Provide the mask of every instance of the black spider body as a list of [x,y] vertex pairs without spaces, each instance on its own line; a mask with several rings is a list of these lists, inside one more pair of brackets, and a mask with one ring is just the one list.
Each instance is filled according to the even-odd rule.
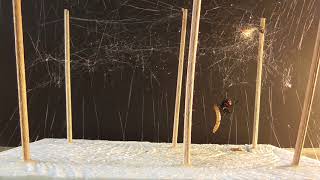
[[231,113],[232,111],[233,104],[232,100],[227,98],[228,99],[224,99],[221,103],[220,106],[220,110],[225,113]]

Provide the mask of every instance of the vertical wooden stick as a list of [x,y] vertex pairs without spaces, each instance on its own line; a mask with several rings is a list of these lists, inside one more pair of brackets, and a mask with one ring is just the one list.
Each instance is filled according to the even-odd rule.
[[71,93],[71,81],[70,62],[70,31],[69,14],[69,10],[65,9],[64,12],[64,20],[65,40],[65,77],[66,105],[66,110],[67,130],[67,138],[69,143],[72,143],[72,112]]
[[259,122],[260,106],[261,88],[261,84],[263,65],[264,50],[265,32],[265,28],[266,20],[265,18],[261,18],[260,26],[259,39],[258,61],[257,68],[256,88],[255,99],[254,119],[253,132],[252,148],[256,147],[258,142]]
[[173,129],[172,144],[174,148],[177,144],[178,132],[179,122],[180,102],[181,97],[182,81],[183,72],[185,48],[186,32],[187,22],[187,18],[188,10],[186,9],[182,9],[183,14],[182,19],[181,37],[180,48],[179,60],[178,73],[177,81],[176,96],[175,107],[174,124]]
[[196,58],[198,43],[199,24],[200,20],[201,4],[201,0],[194,0],[193,3],[192,19],[191,26],[190,42],[189,46],[188,65],[187,73],[185,102],[185,106],[184,129],[184,165],[191,165],[190,154],[191,139],[192,121],[192,110],[193,102],[194,82],[195,72]]
[[15,42],[15,46],[17,75],[18,95],[19,105],[20,123],[21,137],[21,141],[23,152],[23,157],[25,161],[31,160],[30,159],[30,153],[29,136],[28,113],[27,102],[26,81],[25,72],[24,51],[23,32],[22,19],[21,4],[21,0],[13,0],[13,16],[14,24]]
[[292,165],[296,166],[299,165],[301,154],[304,144],[308,126],[314,95],[318,76],[320,64],[320,20],[319,23],[317,35],[313,54],[312,63],[310,68],[310,72],[308,82],[306,89],[304,103],[300,122],[297,139],[296,142],[294,155]]

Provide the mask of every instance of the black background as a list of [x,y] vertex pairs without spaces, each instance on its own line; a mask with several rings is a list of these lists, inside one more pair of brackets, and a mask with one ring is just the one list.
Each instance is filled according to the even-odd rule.
[[[118,22],[108,26],[96,26],[97,22],[81,21],[71,18],[71,46],[73,66],[72,81],[73,127],[74,138],[117,140],[137,140],[157,142],[170,142],[172,131],[180,33],[179,33],[181,21],[180,7],[189,8],[189,29],[191,17],[192,1],[161,1],[163,6],[157,6],[141,1],[129,1],[129,5],[123,5],[125,1],[111,0],[97,0],[87,1],[71,1],[71,17],[87,19],[112,20]],[[306,0],[307,7],[300,3],[260,0],[235,1],[216,1],[202,0],[202,17],[200,25],[198,60],[195,87],[192,142],[197,143],[228,143],[237,144],[250,143],[252,130],[256,65],[255,61],[251,61],[232,73],[233,77],[245,78],[246,84],[227,87],[222,80],[227,75],[218,70],[209,72],[204,70],[210,65],[208,59],[215,56],[207,52],[216,39],[210,40],[206,39],[207,35],[225,30],[227,37],[225,41],[232,44],[232,33],[239,22],[239,17],[251,15],[255,18],[263,16],[273,20],[279,18],[281,23],[277,28],[274,21],[268,22],[268,34],[282,32],[271,41],[275,49],[267,49],[268,53],[274,51],[275,67],[279,64],[280,69],[276,69],[274,74],[269,72],[268,80],[263,85],[259,142],[288,147],[294,145],[301,112],[297,94],[302,104],[311,60],[317,24],[320,14],[318,1]],[[63,9],[65,5],[63,1],[41,0],[22,1],[28,93],[30,135],[31,141],[49,137],[62,138],[66,137],[64,81],[63,76]],[[0,6],[0,47],[0,146],[17,146],[20,142],[19,119],[17,108],[17,93],[12,13],[12,2],[8,0],[1,0]],[[226,95],[240,102],[234,108],[234,113],[223,118],[221,128],[217,134],[210,134],[214,116],[211,106],[223,100]],[[320,133],[318,123],[319,115],[316,111],[319,107],[319,90],[317,87],[311,119],[310,138],[306,140],[307,146],[319,144],[317,138]],[[292,65],[292,88],[281,88],[281,79],[285,73],[284,69]],[[73,52],[90,47],[95,47],[99,44],[106,45],[98,50],[93,48],[80,56],[91,60],[88,64]],[[183,94],[180,114],[179,141],[182,141],[184,102]],[[220,5],[226,7],[223,12],[206,16],[206,12]],[[288,4],[284,6],[290,9],[289,17],[280,13],[279,2]],[[255,57],[256,47],[250,51],[243,51],[245,56]],[[310,22],[310,29],[303,34],[304,22]],[[138,20],[155,21],[151,29],[150,23],[134,23]],[[101,41],[101,35],[93,31],[105,32],[107,37]],[[207,17],[213,17],[216,24],[209,24]],[[272,108],[270,109],[269,93],[272,89]],[[124,135],[120,126],[127,121]],[[291,25],[296,31],[286,31]],[[302,34],[304,38],[300,49],[299,46]],[[246,72],[246,77],[241,76],[242,69]],[[225,45],[216,43],[217,48]],[[218,41],[224,42],[222,35]],[[128,63],[116,63],[117,60]],[[160,2],[149,0],[155,4]],[[142,47],[146,49],[134,51]],[[221,27],[220,22],[226,23]],[[276,47],[282,47],[279,51]],[[263,70],[267,71],[268,66]],[[149,11],[144,9],[154,9]]]

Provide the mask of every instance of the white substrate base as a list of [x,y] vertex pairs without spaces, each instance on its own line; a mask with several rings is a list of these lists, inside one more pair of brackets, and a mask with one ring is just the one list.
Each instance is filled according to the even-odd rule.
[[[161,178],[170,179],[185,178],[204,179],[230,179],[234,178],[251,179],[320,179],[320,161],[302,157],[300,167],[289,167],[294,153],[269,145],[261,145],[256,149],[251,151],[250,146],[246,145],[218,145],[212,144],[202,145],[192,144],[192,166],[188,167],[182,166],[183,158],[183,147],[180,143],[176,149],[171,148],[171,144],[165,143],[131,142],[119,142],[96,140],[74,140],[73,144],[68,144],[65,139],[45,139],[31,144],[31,154],[33,162],[24,163],[21,159],[21,147],[19,147],[6,151],[0,153],[0,177],[9,178],[49,178],[120,178],[124,179],[133,178],[143,178],[156,179]],[[239,148],[243,151],[232,151],[231,148]]]

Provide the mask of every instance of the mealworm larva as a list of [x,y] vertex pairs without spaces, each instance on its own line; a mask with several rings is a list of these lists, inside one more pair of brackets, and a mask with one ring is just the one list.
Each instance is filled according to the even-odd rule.
[[219,129],[221,120],[221,115],[219,107],[215,104],[213,106],[213,111],[214,111],[216,115],[216,119],[215,124],[212,131],[213,133],[217,133],[215,132]]

